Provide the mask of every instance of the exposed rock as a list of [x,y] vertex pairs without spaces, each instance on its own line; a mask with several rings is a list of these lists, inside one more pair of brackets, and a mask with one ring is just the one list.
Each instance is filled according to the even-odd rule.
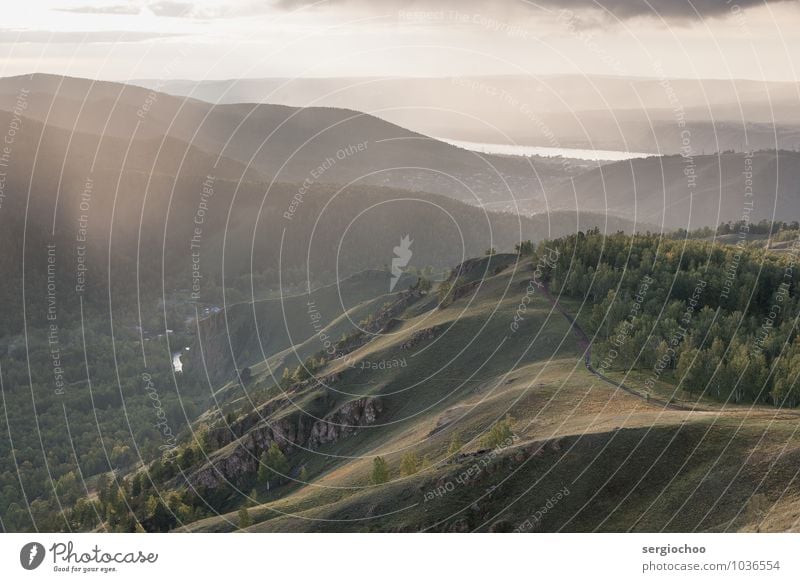
[[343,436],[354,433],[359,427],[369,425],[374,423],[378,415],[382,410],[382,404],[379,400],[372,398],[363,398],[349,402],[324,419],[313,424],[307,445],[311,448],[315,448],[323,444],[337,440]]
[[[298,413],[271,421],[263,421],[255,412],[245,416],[229,427],[218,429],[208,436],[224,446],[229,446],[230,450],[223,449],[213,456],[211,462],[206,464],[190,476],[189,480],[194,486],[212,489],[219,487],[227,481],[238,485],[257,470],[261,453],[275,443],[287,454],[295,445],[314,449],[322,444],[332,442],[356,432],[359,427],[373,424],[383,409],[380,399],[364,397],[345,404],[324,419],[311,423],[306,414]],[[266,404],[258,412],[267,417],[280,407],[281,401],[277,400]],[[233,441],[238,441],[234,447]]]
[[434,339],[438,334],[438,327],[431,327],[416,332],[405,342],[400,346],[402,350],[406,350],[411,349],[423,341]]
[[238,476],[256,471],[257,462],[243,445],[238,445],[232,453],[217,460],[213,464],[208,464],[192,475],[189,479],[193,486],[198,488],[215,489],[226,483],[226,479],[235,483]]
[[506,520],[502,519],[493,523],[489,528],[489,532],[494,533],[509,533],[513,532],[514,528],[512,524]]
[[[362,325],[362,330],[339,341],[334,344],[336,357],[340,358],[356,350],[370,342],[375,336],[392,331],[402,324],[402,320],[397,317],[423,296],[421,292],[415,289],[410,289],[400,293],[398,299],[392,304],[381,309],[368,321]],[[320,356],[325,355],[320,352]]]

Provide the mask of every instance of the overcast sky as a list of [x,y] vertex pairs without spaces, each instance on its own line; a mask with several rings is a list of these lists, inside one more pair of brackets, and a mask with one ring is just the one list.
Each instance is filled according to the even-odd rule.
[[473,74],[592,74],[797,80],[800,63],[800,6],[797,0],[608,0],[541,0],[535,3],[522,0],[339,0],[315,3],[302,0],[204,0],[192,2],[173,0],[31,0],[24,2],[4,2],[0,31],[0,77],[37,71],[107,79],[166,78],[212,79],[250,77],[401,76],[443,76]]

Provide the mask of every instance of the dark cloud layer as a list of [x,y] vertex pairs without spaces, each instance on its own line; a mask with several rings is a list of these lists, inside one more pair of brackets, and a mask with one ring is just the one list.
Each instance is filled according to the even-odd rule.
[[641,16],[648,16],[661,17],[667,19],[687,19],[707,17],[722,17],[733,14],[744,9],[794,0],[653,0],[603,0],[599,3],[585,0],[545,0],[544,4],[549,6],[575,10],[589,8],[611,12],[614,16],[623,19]]
[[292,9],[307,6],[321,7],[334,5],[359,7],[364,9],[397,10],[477,10],[488,11],[526,8],[534,11],[543,7],[552,10],[566,9],[575,11],[590,10],[608,13],[618,18],[623,19],[646,16],[685,20],[709,17],[725,17],[745,9],[758,7],[770,3],[796,2],[798,0],[596,0],[421,0],[331,0],[320,2],[313,0],[277,0],[276,4],[287,9]]

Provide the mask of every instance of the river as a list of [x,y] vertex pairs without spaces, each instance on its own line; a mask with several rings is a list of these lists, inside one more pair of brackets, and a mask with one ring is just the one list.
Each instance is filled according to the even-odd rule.
[[174,372],[178,373],[182,373],[183,369],[183,364],[181,360],[181,357],[185,350],[189,350],[186,348],[182,350],[172,353],[172,363]]

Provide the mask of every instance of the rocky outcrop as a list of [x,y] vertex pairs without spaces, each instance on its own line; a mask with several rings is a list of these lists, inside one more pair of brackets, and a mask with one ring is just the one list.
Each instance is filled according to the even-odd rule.
[[215,450],[220,449],[241,438],[255,426],[273,415],[288,403],[288,399],[281,397],[269,401],[250,413],[240,417],[231,423],[216,427],[210,430],[207,437],[210,447]]
[[[360,324],[361,330],[335,343],[334,347],[337,358],[341,358],[369,343],[377,335],[388,333],[403,324],[399,316],[414,303],[424,296],[420,290],[410,289],[399,293],[398,299],[392,303],[384,307],[366,321]],[[317,357],[326,357],[323,351],[316,353]]]
[[255,470],[255,460],[247,452],[243,446],[238,446],[233,453],[211,464],[206,465],[194,474],[190,476],[189,481],[195,488],[202,489],[215,489],[226,483],[226,476],[232,476],[244,474]]
[[388,325],[392,325],[396,328],[397,322],[393,324],[391,322],[404,312],[409,307],[423,296],[419,291],[414,289],[404,291],[399,294],[398,299],[382,308],[362,327],[367,333],[379,333]]
[[323,420],[315,422],[312,427],[310,436],[307,443],[310,448],[316,448],[325,443],[332,442],[357,431],[359,427],[373,424],[383,409],[381,401],[373,398],[363,398],[349,402]]
[[[274,441],[286,454],[293,445],[302,443],[304,431],[303,418],[298,418],[296,422],[289,418],[283,418],[264,426],[256,427],[228,445],[229,450],[224,448],[212,456],[212,460],[190,476],[189,480],[195,487],[211,489],[215,489],[228,483],[238,486],[248,476],[257,471],[261,453],[269,448]],[[236,431],[241,430],[235,425],[231,427]]]
[[454,268],[451,272],[450,280],[461,279],[473,280],[474,279],[483,279],[490,274],[497,274],[503,271],[510,265],[520,260],[516,254],[500,253],[491,256],[479,257],[468,259]]
[[438,326],[428,328],[415,332],[408,340],[401,344],[400,348],[403,350],[408,350],[413,348],[423,341],[434,339],[438,334]]
[[[373,424],[383,409],[383,403],[377,398],[364,397],[345,404],[323,419],[312,422],[307,415],[300,413],[285,416],[273,421],[260,420],[255,412],[243,417],[228,427],[218,429],[208,436],[224,447],[213,455],[211,460],[190,476],[189,481],[197,488],[215,489],[228,483],[239,486],[258,470],[260,455],[274,443],[289,457],[292,447],[316,448],[326,443],[334,442],[356,432],[359,427]],[[275,412],[278,401],[265,404],[258,412],[266,416]]]

